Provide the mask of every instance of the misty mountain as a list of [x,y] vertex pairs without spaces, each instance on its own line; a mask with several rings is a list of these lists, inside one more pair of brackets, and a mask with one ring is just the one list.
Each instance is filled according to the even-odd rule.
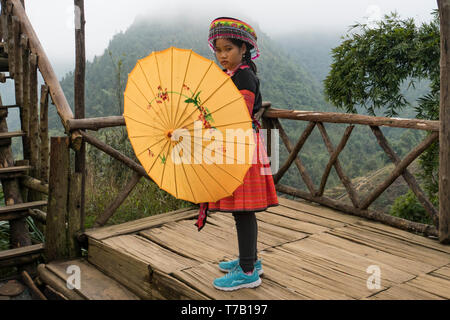
[[[207,44],[208,26],[190,21],[173,23],[172,21],[164,22],[157,22],[139,19],[124,32],[116,34],[111,40],[107,48],[101,56],[96,57],[86,65],[86,116],[91,117],[115,115],[121,114],[115,89],[117,88],[118,64],[121,63],[120,77],[122,86],[126,83],[128,73],[132,70],[138,60],[148,55],[153,51],[160,51],[172,46],[188,49],[192,49],[199,54],[211,60],[215,59]],[[320,84],[306,69],[289,56],[289,54],[261,30],[257,30],[261,56],[256,62],[261,83],[261,89],[264,101],[271,101],[276,108],[283,108],[298,109],[302,106],[318,106],[323,110],[333,110],[332,106],[326,105],[322,98]],[[69,72],[61,81],[62,86],[70,105],[73,106],[73,72]],[[59,125],[55,118],[57,114],[53,111],[50,115],[52,125]]]

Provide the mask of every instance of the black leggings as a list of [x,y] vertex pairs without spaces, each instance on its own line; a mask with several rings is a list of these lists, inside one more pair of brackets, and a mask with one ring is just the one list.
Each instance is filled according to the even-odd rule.
[[235,220],[238,240],[239,254],[240,265],[244,272],[252,271],[254,267],[254,263],[257,259],[257,236],[258,230],[256,217],[255,212],[234,212],[233,215]]

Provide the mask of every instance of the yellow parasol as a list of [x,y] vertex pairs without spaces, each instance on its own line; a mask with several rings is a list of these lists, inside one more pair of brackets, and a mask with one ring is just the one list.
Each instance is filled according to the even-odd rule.
[[130,141],[137,157],[153,181],[161,188],[179,199],[183,199],[194,203],[213,202],[231,195],[238,186],[242,184],[245,176],[253,161],[255,145],[252,127],[252,120],[244,99],[230,77],[221,70],[214,62],[199,55],[191,50],[171,47],[165,50],[152,53],[139,61],[129,75],[124,97],[124,117]]

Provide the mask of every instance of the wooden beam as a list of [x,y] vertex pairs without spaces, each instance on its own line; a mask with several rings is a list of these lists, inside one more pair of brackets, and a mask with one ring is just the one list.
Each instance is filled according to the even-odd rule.
[[109,219],[125,200],[130,193],[139,181],[142,176],[138,173],[134,172],[134,173],[130,180],[125,187],[116,197],[114,201],[110,205],[103,213],[98,216],[94,224],[94,227],[99,227],[105,225]]
[[342,138],[339,144],[333,154],[332,154],[323,174],[320,185],[319,189],[316,195],[318,196],[322,196],[324,191],[327,180],[330,172],[338,157],[340,153],[344,148],[347,142],[354,127],[354,125],[349,125],[346,129]]
[[450,0],[438,0],[438,5],[440,21],[440,116],[440,127],[439,178],[439,241],[442,243],[450,243],[450,86],[450,54],[449,50],[450,42]]
[[28,273],[24,270],[21,274],[24,282],[29,288],[33,294],[41,300],[48,300],[45,296],[37,287],[34,283],[32,279]]
[[433,132],[426,138],[417,146],[400,162],[398,164],[388,178],[382,183],[370,194],[367,197],[361,204],[360,209],[366,209],[378,198],[380,194],[390,186],[404,171],[413,161],[435,141],[439,138],[439,132]]
[[119,161],[120,161],[133,170],[150,180],[150,178],[144,168],[133,160],[108,145],[100,140],[82,131],[81,132],[83,138],[90,144],[96,147],[109,155]]
[[[438,214],[432,203],[427,198],[414,177],[407,168],[406,168],[402,174],[405,180],[409,186],[416,196],[418,200],[423,206],[425,210],[433,220],[435,226],[438,226]],[[372,131],[376,137],[379,144],[383,149],[389,157],[394,164],[397,165],[401,162],[400,158],[390,146],[387,140],[381,131],[379,127],[375,127],[371,126]]]
[[125,121],[123,116],[110,116],[108,117],[102,117],[82,119],[72,119],[68,120],[68,124],[71,130],[85,129],[90,130],[94,130],[96,131],[100,129],[105,128],[120,126],[125,126]]
[[303,132],[301,136],[295,146],[289,151],[289,155],[285,162],[278,171],[273,177],[274,182],[277,183],[288,169],[291,165],[293,161],[297,158],[298,154],[306,141],[315,127],[315,123],[313,122],[309,122],[306,128]]
[[[340,179],[346,189],[353,204],[355,208],[358,208],[360,204],[360,201],[357,194],[354,189],[350,179],[345,175],[338,159],[337,158],[333,164]],[[323,124],[319,122],[317,125],[324,141],[330,155],[333,156],[335,150],[329,137]]]
[[424,120],[381,117],[367,116],[364,115],[328,112],[300,111],[301,110],[289,110],[270,108],[264,113],[264,117],[286,119],[320,122],[338,123],[357,124],[377,126],[384,126],[415,129],[431,131],[439,131],[439,121]]
[[277,191],[282,192],[297,197],[329,207],[340,211],[362,217],[381,222],[400,229],[412,232],[418,232],[428,236],[432,236],[437,237],[437,231],[435,227],[431,225],[422,224],[386,214],[376,211],[352,207],[341,202],[325,197],[319,197],[308,194],[308,193],[286,185],[277,184],[276,187]]
[[24,175],[21,179],[21,181],[22,185],[28,188],[39,192],[48,195],[48,191],[49,187],[48,184],[41,180],[28,176]]
[[[313,194],[315,193],[314,183],[313,182],[311,178],[307,172],[299,157],[295,157],[295,163],[299,171],[301,176],[309,191]],[[293,148],[288,136],[281,125],[280,121],[277,119],[272,119],[273,124],[275,128],[279,130],[280,137],[285,145],[289,153],[292,149]]]

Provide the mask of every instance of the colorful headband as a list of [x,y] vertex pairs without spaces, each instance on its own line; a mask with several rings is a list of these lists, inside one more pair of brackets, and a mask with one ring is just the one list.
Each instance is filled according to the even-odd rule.
[[259,49],[257,43],[257,37],[255,32],[253,28],[248,24],[240,20],[232,18],[226,17],[221,17],[212,21],[211,25],[210,25],[208,42],[210,47],[213,52],[215,52],[214,44],[214,40],[221,38],[230,38],[239,39],[251,45],[252,47],[250,51],[252,60],[257,59],[260,55]]

